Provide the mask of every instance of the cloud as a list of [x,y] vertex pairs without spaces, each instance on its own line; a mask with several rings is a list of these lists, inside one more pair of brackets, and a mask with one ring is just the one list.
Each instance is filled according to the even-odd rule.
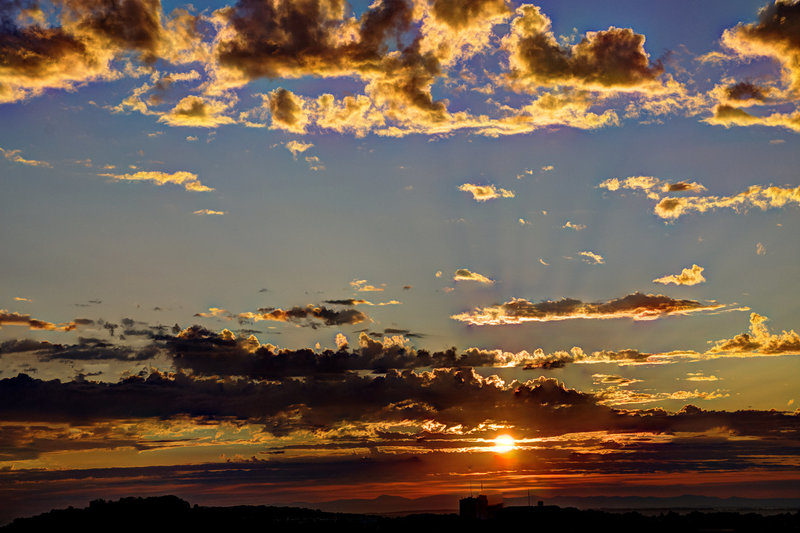
[[568,220],[562,227],[562,228],[567,229],[572,229],[575,231],[580,231],[586,228],[588,226],[581,224],[574,224],[570,221]]
[[752,185],[745,191],[732,196],[701,196],[679,197],[663,197],[653,209],[659,217],[673,221],[683,215],[695,212],[702,213],[722,208],[728,208],[738,212],[744,212],[750,208],[755,207],[765,210],[769,208],[780,208],[792,203],[800,205],[800,186],[794,188],[788,187]]
[[631,378],[627,378],[617,375],[601,374],[592,374],[593,384],[608,384],[623,387],[642,381],[642,380]]
[[800,132],[800,111],[792,113],[785,113],[777,112],[767,115],[755,115],[736,107],[722,104],[715,107],[713,116],[703,119],[704,122],[714,125],[721,125],[726,127],[737,126],[754,126],[752,125],[775,127],[782,127],[796,132]]
[[578,254],[584,257],[584,261],[590,264],[604,264],[605,262],[604,258],[600,255],[596,253],[589,251],[582,251]]
[[52,165],[46,161],[32,160],[27,159],[23,158],[21,154],[21,150],[10,150],[4,149],[0,147],[0,152],[7,160],[18,163],[30,166],[52,167]]
[[28,314],[22,314],[15,312],[11,312],[4,309],[0,309],[0,329],[4,326],[18,326],[27,327],[32,330],[68,331],[74,330],[79,324],[75,321],[57,324],[33,318]]
[[712,375],[708,376],[705,375],[701,372],[693,373],[689,372],[691,373],[687,373],[686,381],[717,381],[721,379],[716,376]]
[[267,101],[272,119],[272,127],[276,129],[282,129],[291,132],[300,134],[305,133],[310,120],[305,108],[305,104],[302,98],[283,88],[279,88],[270,92]]
[[326,303],[334,305],[342,305],[351,306],[360,305],[377,306],[398,305],[402,303],[396,300],[391,300],[387,302],[381,302],[375,303],[362,299],[358,299],[350,298],[348,299],[326,300],[322,303]]
[[630,318],[637,321],[654,320],[665,316],[684,315],[723,308],[724,305],[712,303],[705,304],[692,300],[681,300],[662,295],[641,294],[637,292],[618,299],[610,300],[606,302],[586,303],[579,300],[566,298],[556,301],[548,300],[536,303],[520,298],[515,298],[506,303],[477,309],[469,312],[454,315],[450,318],[473,325],[495,325],[518,324],[529,322],[544,322],[577,319],[601,319]]
[[694,191],[702,191],[707,189],[699,183],[686,181],[671,182],[650,176],[633,176],[622,179],[616,178],[611,178],[601,182],[597,187],[604,188],[610,191],[616,191],[620,189],[626,189],[645,192],[648,197],[652,199],[660,199],[660,193]]
[[[59,10],[53,10],[51,21],[46,21],[37,3],[5,2],[0,7],[0,16],[3,22],[0,32],[0,48],[5,65],[0,75],[0,102],[18,101],[42,94],[47,88],[70,89],[88,81],[116,79],[124,74],[114,69],[113,60],[132,51],[144,63],[151,64],[162,55],[167,56],[178,50],[180,38],[187,31],[179,31],[182,22],[192,18],[184,11],[165,22],[173,32],[166,33],[162,22],[161,3],[157,0],[65,0],[57,3]],[[32,6],[43,16],[34,17],[22,25],[22,9]]]
[[509,61],[512,77],[538,86],[571,86],[594,90],[646,90],[652,87],[664,69],[659,62],[651,65],[644,49],[645,36],[634,33],[631,29],[611,27],[607,30],[587,33],[577,44],[569,46],[560,45],[551,30],[551,21],[536,5],[523,5],[516,10],[517,17],[512,20],[510,34],[502,39],[503,46],[509,53]]
[[458,187],[458,190],[471,193],[475,201],[482,202],[497,198],[515,198],[515,192],[497,187],[491,184],[487,185],[478,185],[466,183]]
[[756,245],[756,251],[757,255],[765,255],[766,253],[765,247],[762,242],[758,242]]
[[765,323],[769,319],[756,313],[751,313],[749,333],[740,334],[731,339],[718,340],[708,352],[710,354],[734,354],[769,355],[800,354],[800,337],[794,330],[784,331],[779,334],[771,334]]
[[315,328],[319,326],[319,322],[326,326],[356,324],[370,320],[368,316],[362,312],[354,309],[348,309],[340,311],[336,311],[323,306],[309,304],[304,307],[296,306],[285,310],[280,308],[261,308],[254,312],[244,312],[236,314],[222,308],[210,307],[208,313],[196,313],[195,317],[210,318],[219,317],[229,320],[247,321],[251,320],[256,322],[263,321],[289,322],[298,323]]
[[214,215],[219,216],[223,215],[226,213],[223,211],[219,211],[208,209],[201,209],[193,212],[193,214],[197,215],[206,216]]
[[454,281],[475,281],[484,284],[493,284],[494,280],[476,272],[471,272],[469,269],[462,268],[455,271],[453,278]]
[[354,288],[357,292],[380,292],[384,291],[384,288],[375,286],[370,284],[365,280],[354,279],[354,280],[350,282],[350,286]]
[[221,125],[232,124],[236,122],[233,118],[223,115],[228,108],[227,104],[219,101],[207,99],[193,95],[189,95],[180,100],[174,108],[167,113],[159,117],[158,121],[165,123],[171,126],[215,128]]
[[723,32],[721,41],[723,45],[742,57],[752,57],[765,56],[773,58],[783,66],[787,85],[796,95],[800,95],[800,25],[800,5],[797,1],[778,0],[760,9],[757,23],[740,24]]
[[148,181],[160,186],[167,184],[173,184],[182,186],[188,191],[195,191],[200,192],[213,191],[214,189],[203,185],[199,180],[197,175],[193,173],[185,171],[179,171],[172,173],[168,173],[160,171],[140,171],[133,174],[120,174],[102,173],[97,175],[111,178],[122,181]]
[[793,188],[789,187],[752,185],[746,191],[730,196],[699,195],[678,197],[661,195],[672,192],[703,191],[707,189],[698,183],[681,181],[672,183],[649,176],[636,176],[623,179],[613,178],[601,182],[598,187],[613,191],[624,189],[643,191],[651,199],[658,201],[654,209],[655,215],[668,220],[674,220],[685,214],[696,212],[702,213],[722,208],[729,208],[741,213],[752,207],[757,207],[763,210],[770,208],[780,208],[793,203],[800,204],[800,187]]
[[684,268],[679,275],[667,275],[663,277],[654,279],[654,283],[682,285],[690,286],[702,283],[706,281],[705,277],[702,274],[704,268],[697,265],[693,264],[691,268]]
[[292,154],[295,160],[297,159],[297,155],[306,151],[314,146],[314,144],[309,142],[305,142],[293,140],[286,143],[286,147]]
[[611,386],[601,391],[596,392],[595,394],[600,404],[612,406],[649,403],[667,400],[677,400],[682,401],[698,399],[705,400],[711,400],[729,397],[730,393],[718,389],[709,392],[696,390],[692,391],[681,390],[672,392],[664,392],[654,393],[621,389],[620,386]]

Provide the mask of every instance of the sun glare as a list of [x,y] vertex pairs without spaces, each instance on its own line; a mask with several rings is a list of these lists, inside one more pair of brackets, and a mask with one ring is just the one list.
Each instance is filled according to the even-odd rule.
[[494,440],[494,444],[493,451],[496,453],[506,453],[510,451],[514,448],[515,443],[514,438],[506,434],[497,436]]

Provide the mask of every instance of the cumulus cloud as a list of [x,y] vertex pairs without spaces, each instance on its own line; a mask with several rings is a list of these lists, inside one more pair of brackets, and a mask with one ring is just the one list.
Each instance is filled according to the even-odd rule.
[[776,0],[773,4],[769,4],[761,9],[756,23],[740,24],[724,31],[721,41],[723,45],[741,57],[755,57],[762,56],[771,57],[782,65],[788,86],[796,95],[800,95],[800,25],[800,3],[793,0]]
[[514,191],[498,188],[494,185],[478,185],[469,183],[465,183],[457,188],[461,191],[472,193],[474,200],[482,202],[497,198],[514,198],[515,194]]
[[779,334],[772,334],[766,325],[767,317],[751,312],[749,333],[740,334],[731,339],[718,340],[709,351],[710,354],[740,354],[767,355],[800,354],[800,336],[793,330],[783,331]]
[[589,32],[575,45],[567,46],[561,45],[551,30],[551,20],[535,5],[523,5],[516,10],[517,17],[512,20],[510,34],[503,38],[503,45],[508,51],[512,77],[540,86],[555,86],[564,85],[596,90],[646,90],[655,83],[664,69],[660,63],[651,64],[644,48],[645,37],[630,29],[611,27],[604,31]]
[[160,171],[140,171],[133,174],[120,174],[102,173],[98,175],[121,181],[148,181],[160,186],[167,184],[173,184],[182,186],[188,191],[204,192],[215,190],[204,185],[199,181],[197,174],[185,171],[178,171],[173,173],[169,173]]
[[637,321],[654,320],[665,316],[684,315],[723,308],[724,305],[712,303],[705,304],[692,300],[674,299],[664,295],[641,294],[637,292],[624,297],[603,302],[587,303],[579,300],[566,298],[556,301],[549,300],[536,303],[520,298],[515,298],[508,302],[454,315],[450,318],[473,325],[494,325],[517,324],[528,322],[544,322],[577,319],[599,319],[630,318]]
[[690,286],[702,283],[706,281],[705,277],[702,274],[704,268],[693,263],[692,267],[683,269],[680,274],[674,275],[667,275],[653,280],[654,283],[666,284],[685,285]]
[[463,268],[457,270],[454,274],[453,279],[455,281],[475,281],[484,284],[493,284],[495,281],[479,273],[470,271],[470,270]]

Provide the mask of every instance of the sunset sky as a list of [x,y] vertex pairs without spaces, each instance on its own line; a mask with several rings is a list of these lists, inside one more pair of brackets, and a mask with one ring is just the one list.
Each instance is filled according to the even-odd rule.
[[[236,3],[144,0],[0,0],[0,510],[0,519],[104,497],[168,494],[212,504],[318,502],[350,497],[464,495],[478,482],[499,495],[684,495],[800,498],[800,210],[800,2],[732,0],[517,2],[502,0],[241,0]],[[492,445],[503,433],[515,439],[511,451]]]

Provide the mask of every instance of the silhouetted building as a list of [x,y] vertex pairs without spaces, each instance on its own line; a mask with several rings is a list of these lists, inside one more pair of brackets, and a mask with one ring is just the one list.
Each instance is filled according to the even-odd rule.
[[471,497],[463,498],[459,500],[459,514],[461,518],[476,520],[485,520],[493,518],[499,514],[503,507],[502,503],[489,505],[487,495],[479,495],[476,497]]

